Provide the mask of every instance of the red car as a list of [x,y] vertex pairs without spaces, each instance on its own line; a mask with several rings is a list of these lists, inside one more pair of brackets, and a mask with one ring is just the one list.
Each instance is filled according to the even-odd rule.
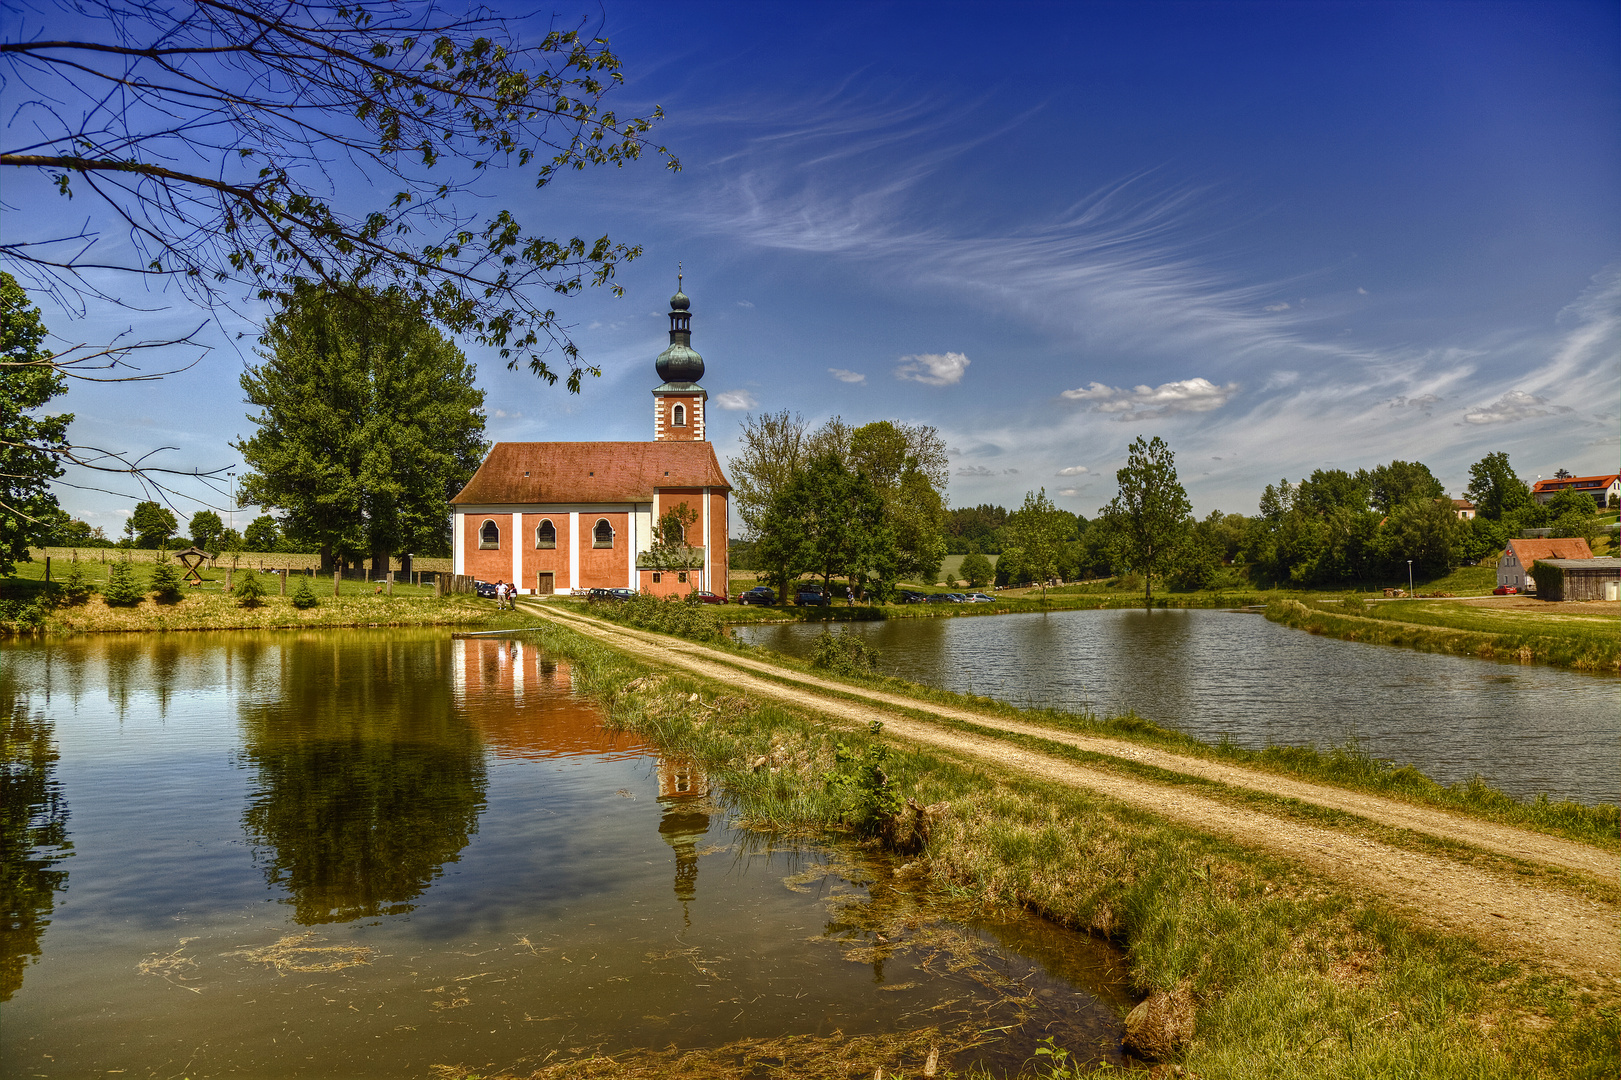
[[699,590],[696,594],[700,602],[708,604],[725,604],[729,602],[728,597],[708,591]]
[[1515,595],[1519,593],[1519,589],[1515,586],[1501,585],[1492,590],[1494,595]]

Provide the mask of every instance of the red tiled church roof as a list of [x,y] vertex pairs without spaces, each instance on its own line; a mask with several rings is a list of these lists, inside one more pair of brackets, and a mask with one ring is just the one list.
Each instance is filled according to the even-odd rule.
[[516,442],[496,443],[475,475],[453,500],[451,504],[609,503],[651,502],[655,489],[707,487],[731,490],[710,442],[705,441],[659,442]]
[[1518,539],[1508,541],[1508,547],[1512,549],[1520,565],[1528,567],[1537,560],[1556,559],[1589,559],[1593,557],[1587,541],[1581,538],[1551,538],[1547,539]]

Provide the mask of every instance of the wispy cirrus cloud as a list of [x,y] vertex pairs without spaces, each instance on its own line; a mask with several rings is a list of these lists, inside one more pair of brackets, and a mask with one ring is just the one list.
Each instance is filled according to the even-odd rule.
[[921,354],[902,358],[901,362],[894,370],[896,379],[914,381],[927,385],[940,387],[952,385],[960,382],[971,362],[965,354],[954,352],[949,352],[942,354]]
[[1085,466],[1072,466],[1059,469],[1056,475],[1062,477],[1078,476],[1087,474],[1090,470]]
[[746,390],[732,390],[717,394],[715,398],[716,405],[723,410],[738,411],[753,409],[759,407],[759,401],[752,393]]
[[864,383],[866,379],[866,374],[850,370],[830,367],[827,371],[838,381],[855,384]]
[[1118,420],[1131,420],[1161,417],[1174,413],[1199,413],[1213,411],[1225,405],[1238,390],[1236,383],[1219,386],[1202,377],[1165,383],[1155,387],[1140,385],[1128,390],[1093,382],[1085,389],[1064,390],[1061,395],[1064,399],[1090,403],[1092,411],[1113,415]]

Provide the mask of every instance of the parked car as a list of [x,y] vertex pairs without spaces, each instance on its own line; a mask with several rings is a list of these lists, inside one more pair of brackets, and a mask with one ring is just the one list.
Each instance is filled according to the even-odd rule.
[[774,590],[765,586],[757,586],[739,595],[738,603],[744,605],[764,605],[768,606],[776,604],[776,596]]
[[728,597],[704,590],[698,590],[694,593],[700,602],[708,604],[725,604],[729,602]]
[[800,606],[829,606],[830,598],[822,593],[819,586],[801,586],[796,594],[795,603]]
[[475,579],[475,590],[477,595],[482,598],[492,599],[496,599],[496,584],[490,583]]
[[1518,587],[1507,585],[1499,585],[1493,591],[1493,595],[1517,595],[1519,591]]
[[974,603],[987,603],[994,602],[993,598],[985,594],[978,592],[965,593],[965,602]]
[[950,593],[935,593],[927,596],[926,602],[931,603],[958,603],[962,602],[960,598],[954,594]]
[[586,598],[588,602],[622,601],[633,599],[636,594],[635,590],[623,587],[616,588],[593,588],[586,591]]
[[900,589],[895,592],[894,602],[898,604],[910,604],[923,603],[927,601],[927,595],[918,591],[906,589]]

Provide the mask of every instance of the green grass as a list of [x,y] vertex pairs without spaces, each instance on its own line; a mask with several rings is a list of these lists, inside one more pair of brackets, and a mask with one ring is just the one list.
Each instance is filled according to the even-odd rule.
[[[60,604],[57,590],[43,581],[43,568],[36,563],[39,574],[0,578],[0,633],[74,634],[78,633],[370,626],[523,626],[529,621],[524,615],[497,611],[493,602],[466,595],[437,598],[430,589],[396,584],[393,596],[378,594],[376,584],[343,581],[340,595],[334,598],[331,578],[310,580],[319,603],[302,611],[292,605],[299,578],[290,575],[285,598],[279,595],[279,580],[268,575],[263,578],[266,593],[259,607],[245,608],[223,590],[224,572],[207,572],[203,587],[187,587],[182,599],[172,605],[155,601],[149,589],[136,607],[108,607],[97,592],[81,605]],[[106,585],[106,568],[91,563],[84,568],[100,572],[92,580],[99,586]],[[150,576],[150,566],[136,566],[136,579],[144,588]]]
[[[963,913],[1033,912],[1078,931],[1104,935],[1123,949],[1132,982],[1140,992],[1188,986],[1199,1004],[1198,1029],[1182,1063],[1205,1080],[1242,1077],[1407,1078],[1611,1077],[1621,1068],[1614,987],[1582,987],[1482,949],[1471,941],[1420,927],[1368,896],[1274,859],[1062,785],[992,773],[981,766],[893,744],[885,766],[894,784],[923,803],[948,801],[952,811],[935,832],[922,865],[943,900]],[[647,679],[643,667],[562,627],[539,631],[541,645],[574,660],[577,686],[605,703],[611,723],[643,732],[668,753],[693,755],[724,785],[734,814],[757,827],[838,835],[848,814],[848,789],[825,783],[836,740],[860,745],[873,737],[834,730],[813,712],[733,697],[722,684],[681,676]],[[771,769],[749,767],[764,756]]]

